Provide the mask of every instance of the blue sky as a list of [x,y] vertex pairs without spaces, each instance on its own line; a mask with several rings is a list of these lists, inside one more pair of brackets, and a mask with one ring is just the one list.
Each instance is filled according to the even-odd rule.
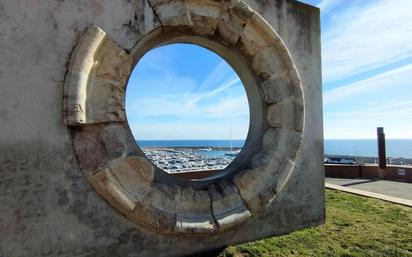
[[135,68],[129,81],[126,97],[126,108],[128,120],[136,140],[159,139],[246,139],[249,123],[249,114],[247,97],[243,86],[239,78],[232,68],[221,57],[206,49],[195,45],[185,44],[173,44],[151,50],[141,59]]
[[[303,1],[321,8],[322,30],[322,55],[324,118],[324,134],[327,139],[337,139],[376,138],[376,126],[385,126],[386,138],[412,138],[412,0],[309,0]],[[129,82],[126,100],[127,115],[135,137],[139,139],[211,139],[246,138],[249,117],[246,96],[240,81],[229,65],[209,51],[196,46],[171,45],[150,51],[139,63]]]

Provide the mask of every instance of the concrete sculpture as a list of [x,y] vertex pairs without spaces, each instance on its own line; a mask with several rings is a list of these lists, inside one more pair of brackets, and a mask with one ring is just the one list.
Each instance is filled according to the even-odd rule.
[[[0,45],[5,57],[0,62],[6,73],[0,73],[0,78],[5,94],[1,94],[2,119],[11,121],[2,127],[0,165],[2,206],[0,210],[0,228],[7,236],[0,244],[0,255],[13,256],[180,256],[273,235],[284,234],[301,228],[322,224],[324,220],[323,155],[319,22],[319,10],[292,0],[265,1],[215,0],[151,0],[147,1],[123,1],[117,5],[109,1],[87,1],[60,2],[28,7],[18,1],[0,3],[0,13],[7,13],[0,28],[7,35]],[[220,174],[200,180],[188,180],[172,177],[150,163],[133,139],[125,116],[124,103],[127,81],[132,68],[147,51],[157,46],[178,42],[198,44],[217,53],[235,68],[245,87],[250,105],[251,121],[245,147],[232,164]],[[31,65],[22,69],[17,52],[10,52],[13,46],[22,48]],[[41,119],[33,119],[22,110],[30,106],[37,106]],[[20,41],[18,36],[32,37],[33,30],[40,34],[30,41]],[[36,12],[45,16],[44,20],[37,20]],[[24,96],[19,99],[7,96]],[[29,91],[23,90],[30,83]],[[37,67],[31,58],[36,58]]]

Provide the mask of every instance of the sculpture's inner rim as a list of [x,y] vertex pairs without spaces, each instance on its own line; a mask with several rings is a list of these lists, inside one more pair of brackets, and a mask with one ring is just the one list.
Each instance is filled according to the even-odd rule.
[[[221,169],[206,169],[197,171],[196,173],[199,173],[201,178],[195,179],[191,179],[187,178],[185,179],[192,180],[201,180],[205,179],[210,176],[212,176],[211,174],[203,173],[201,172],[208,172],[212,171],[213,174],[217,173],[224,172],[237,157],[237,155],[225,168]],[[129,78],[136,72],[137,67],[140,63],[146,54],[155,49],[176,44],[184,44],[182,43],[176,43],[172,43],[157,45],[146,52],[135,65],[131,70]],[[195,46],[204,50],[207,50],[207,55],[215,55],[220,57],[220,61],[225,60],[221,56],[212,51],[197,44],[189,43],[183,43],[186,45]],[[226,64],[230,66],[232,70],[241,81],[244,95],[246,94],[245,85],[244,87],[243,82],[238,75],[231,65],[226,62]],[[125,93],[126,102],[133,100],[129,97],[127,89]],[[166,171],[152,162],[151,162],[154,166],[160,169],[167,174],[171,174]],[[137,135],[133,135],[138,146],[140,147],[139,142],[138,144],[139,138]],[[127,108],[126,106],[126,110],[125,114],[126,118],[133,112],[128,112]],[[178,172],[176,173],[172,173],[172,175],[178,177],[182,175]],[[248,109],[247,114],[250,116],[250,108],[248,101],[247,103]],[[185,55],[184,50],[186,49],[181,49],[179,55]],[[249,118],[248,121],[248,130],[250,126],[250,117]],[[243,146],[239,148],[241,152],[243,149]],[[134,87],[137,85],[130,85],[130,87]],[[138,77],[141,73],[139,75],[135,74],[134,76]],[[168,85],[172,88],[173,88],[173,85]],[[242,138],[246,141],[246,137]],[[139,88],[142,89],[142,84]],[[194,172],[192,171],[185,171],[188,172]],[[125,86],[128,87],[128,85]]]
[[[222,171],[210,176],[200,179],[192,179],[190,180],[171,175],[154,165],[155,169],[155,181],[160,183],[180,185],[181,186],[191,186],[195,188],[201,188],[224,179],[231,179],[240,171],[246,169],[251,159],[260,149],[262,131],[267,128],[264,112],[265,105],[262,101],[262,98],[258,89],[256,78],[247,59],[235,48],[230,48],[216,41],[184,31],[176,31],[166,32],[159,28],[148,34],[137,42],[136,46],[132,49],[131,54],[134,61],[132,66],[132,70],[146,53],[153,49],[166,45],[177,43],[193,44],[207,49],[218,55],[228,63],[238,75],[245,89],[249,105],[249,128],[245,143],[237,157]],[[139,150],[139,155],[146,158],[147,157],[136,143]],[[127,91],[128,80],[125,87]]]

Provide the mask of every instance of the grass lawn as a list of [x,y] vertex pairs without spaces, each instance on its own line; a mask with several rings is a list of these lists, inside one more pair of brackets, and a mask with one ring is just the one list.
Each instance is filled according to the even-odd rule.
[[412,209],[398,205],[345,193],[338,191],[326,190],[327,210],[327,220],[324,226],[296,232],[285,236],[269,238],[264,240],[228,247],[218,257],[241,257],[274,256],[368,256],[374,257],[383,256],[412,256]]

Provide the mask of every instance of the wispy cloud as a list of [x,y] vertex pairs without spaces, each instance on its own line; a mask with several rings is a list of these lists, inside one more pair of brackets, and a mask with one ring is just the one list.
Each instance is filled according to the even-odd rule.
[[345,100],[349,98],[353,98],[360,95],[383,90],[400,90],[400,87],[412,86],[412,64],[410,64],[399,68],[388,71],[382,74],[372,77],[368,79],[331,90],[324,93],[324,103],[326,107],[330,104]]
[[321,9],[321,13],[322,15],[326,15],[327,13],[333,9],[343,1],[344,0],[323,0],[316,6]]
[[378,118],[382,120],[389,118],[395,117],[399,118],[401,117],[408,118],[412,118],[412,100],[398,100],[388,99],[390,100],[382,101],[370,102],[368,107],[363,109],[346,111],[342,112],[328,112],[324,114],[329,118],[341,118],[355,120],[360,120],[365,121],[369,119],[374,119]]
[[[323,50],[323,67],[324,81],[327,82],[342,79],[358,73],[372,70],[389,64],[395,62],[403,60],[412,56],[412,20],[411,15],[412,5],[412,1],[408,0],[400,0],[396,1],[388,0],[379,0],[375,1],[365,1],[351,2],[353,5],[333,14],[327,26],[322,38]],[[331,8],[333,1],[325,0],[318,5],[322,8]]]
[[229,65],[224,61],[223,60],[217,65],[216,65],[214,69],[208,76],[201,84],[196,91],[199,92],[210,90],[217,86],[217,85],[223,81],[227,80],[228,77],[233,76],[233,71]]
[[245,139],[248,132],[248,121],[242,121],[236,120],[232,121],[230,125],[225,121],[220,120],[212,122],[208,121],[202,122],[186,122],[164,123],[157,122],[149,123],[145,123],[139,122],[130,124],[135,137],[141,140],[160,139],[178,140],[181,139],[230,139],[230,135],[233,135],[232,139]]
[[388,138],[412,138],[412,124],[411,120],[412,114],[412,64],[389,71],[371,78],[329,91],[324,94],[324,115],[325,138],[376,138],[376,127],[380,126],[384,126]]
[[239,117],[243,118],[248,121],[249,117],[249,108],[248,101],[246,95],[241,97],[233,98],[229,97],[219,102],[204,109],[204,114],[208,117],[215,117],[213,118],[219,117],[229,119],[229,120],[238,118]]
[[400,101],[391,99],[386,101],[370,103],[365,103],[366,107],[362,109],[353,110],[338,112],[331,112],[325,113],[325,138],[341,139],[354,138],[376,138],[376,127],[385,127],[386,138],[412,138],[412,125],[409,118],[412,117],[412,101],[408,100]]
[[198,94],[193,95],[190,100],[185,103],[185,107],[189,109],[193,108],[197,103],[205,99],[215,96],[220,93],[239,83],[240,83],[240,79],[235,75],[233,76],[232,76],[228,79],[221,85],[214,89],[213,90]]

